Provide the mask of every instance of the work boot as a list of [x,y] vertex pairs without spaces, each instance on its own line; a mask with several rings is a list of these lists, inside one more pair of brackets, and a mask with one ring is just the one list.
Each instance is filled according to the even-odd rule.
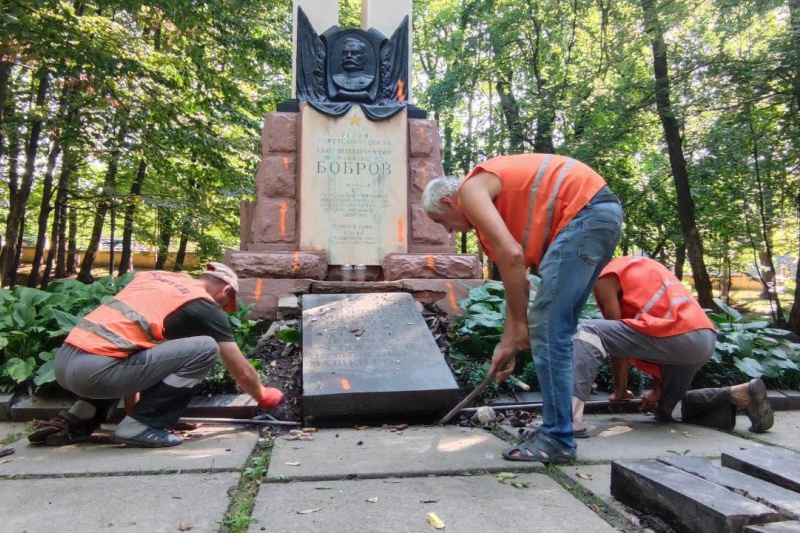
[[774,423],[774,416],[772,408],[767,395],[766,387],[762,380],[758,379],[753,379],[748,383],[749,401],[744,410],[751,422],[751,426],[748,430],[755,433],[762,433],[771,428]]
[[731,399],[731,387],[722,388],[707,388],[688,391],[684,396],[681,402],[681,413],[683,422],[730,431],[735,427],[736,415],[736,408]]
[[70,413],[66,410],[62,410],[57,416],[47,421],[38,421],[33,431],[28,437],[29,443],[52,446],[61,446],[75,443],[88,441],[93,433],[100,425],[94,418],[86,419],[82,419]]

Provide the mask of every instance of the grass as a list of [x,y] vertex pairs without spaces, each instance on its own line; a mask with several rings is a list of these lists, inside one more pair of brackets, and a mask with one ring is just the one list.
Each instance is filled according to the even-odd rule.
[[251,516],[259,488],[266,474],[274,441],[269,439],[255,448],[243,470],[238,486],[229,493],[231,499],[228,509],[220,527],[220,533],[245,533],[248,529],[257,519]]

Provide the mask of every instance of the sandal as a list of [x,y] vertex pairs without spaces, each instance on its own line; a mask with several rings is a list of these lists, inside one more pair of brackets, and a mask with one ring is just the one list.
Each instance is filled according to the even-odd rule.
[[577,453],[563,448],[550,438],[545,436],[538,436],[535,438],[521,443],[515,446],[508,448],[502,452],[504,458],[511,461],[536,462],[540,462],[544,464],[561,464],[571,462],[577,459]]
[[[531,428],[527,427],[519,429],[518,436],[521,441],[526,441],[535,438],[539,435],[540,429],[540,425],[537,425]],[[584,428],[577,430],[573,430],[573,437],[577,439],[583,439],[588,438],[591,436],[588,431],[588,428],[584,427]]]
[[149,427],[133,437],[122,437],[115,434],[110,435],[111,442],[135,447],[154,448],[168,447],[180,445],[184,440],[166,430],[152,427]]
[[750,404],[744,409],[752,424],[748,431],[756,433],[762,433],[771,428],[774,423],[774,417],[772,408],[768,398],[766,388],[762,380],[758,379],[752,379],[748,384],[748,389],[750,396]]

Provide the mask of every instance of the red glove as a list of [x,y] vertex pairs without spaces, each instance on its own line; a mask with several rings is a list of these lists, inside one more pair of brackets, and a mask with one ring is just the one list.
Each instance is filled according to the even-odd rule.
[[258,404],[262,409],[269,410],[278,406],[281,402],[284,396],[284,395],[279,389],[262,386],[260,398],[257,399]]

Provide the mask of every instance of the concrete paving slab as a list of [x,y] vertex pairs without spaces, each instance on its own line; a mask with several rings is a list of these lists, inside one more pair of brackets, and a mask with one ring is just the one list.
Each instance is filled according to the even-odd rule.
[[2,422],[0,425],[0,441],[2,441],[8,437],[20,434],[27,426],[27,423],[17,422]]
[[[380,533],[397,533],[435,531],[427,522],[428,513],[433,512],[445,523],[447,533],[510,531],[551,531],[583,533],[616,531],[612,527],[545,474],[523,473],[512,481],[530,484],[529,488],[515,488],[509,484],[500,484],[494,475],[389,479],[383,480],[346,480],[262,485],[252,515],[259,520],[248,531],[256,533],[277,523],[282,533],[317,531],[336,531]],[[376,498],[374,504],[367,501]]]
[[605,502],[611,502],[613,498],[610,491],[611,475],[611,463],[599,465],[582,465],[576,466],[572,465],[559,467],[565,474],[580,485]]
[[0,513],[3,531],[34,533],[79,533],[110,530],[120,533],[159,532],[177,532],[182,524],[193,532],[205,532],[218,531],[229,502],[227,490],[238,485],[239,473],[210,474],[119,476],[10,480],[0,481]]
[[183,444],[175,447],[156,449],[128,448],[121,445],[83,444],[55,447],[30,445],[25,438],[12,444],[16,451],[9,461],[0,464],[0,477],[82,474],[160,473],[168,471],[210,471],[240,469],[244,465],[258,439],[257,432],[224,426],[204,426],[190,433]]
[[430,475],[458,474],[466,471],[481,470],[493,472],[507,470],[529,470],[542,468],[540,464],[504,461],[500,452],[509,444],[481,429],[447,426],[442,427],[412,427],[400,432],[392,432],[387,429],[373,428],[363,429],[331,429],[318,431],[313,441],[290,441],[280,438],[275,442],[267,475],[268,479],[320,480],[325,479],[400,477]]
[[746,429],[751,425],[749,419],[746,415],[737,416],[735,432],[770,444],[787,448],[796,451],[800,451],[800,411],[779,411],[774,413],[775,421],[774,425],[768,432],[759,434],[751,433]]
[[749,526],[744,529],[744,533],[800,533],[800,521],[785,521],[771,524],[753,526]]
[[[709,457],[719,457],[724,451],[737,449],[747,442],[741,438],[708,428],[689,424],[658,422],[650,416],[637,413],[635,414],[603,415],[587,415],[584,419],[589,430],[590,438],[578,440],[578,459],[582,461],[607,461],[629,459],[644,459],[676,454]],[[517,436],[517,428],[505,428],[513,436]]]

